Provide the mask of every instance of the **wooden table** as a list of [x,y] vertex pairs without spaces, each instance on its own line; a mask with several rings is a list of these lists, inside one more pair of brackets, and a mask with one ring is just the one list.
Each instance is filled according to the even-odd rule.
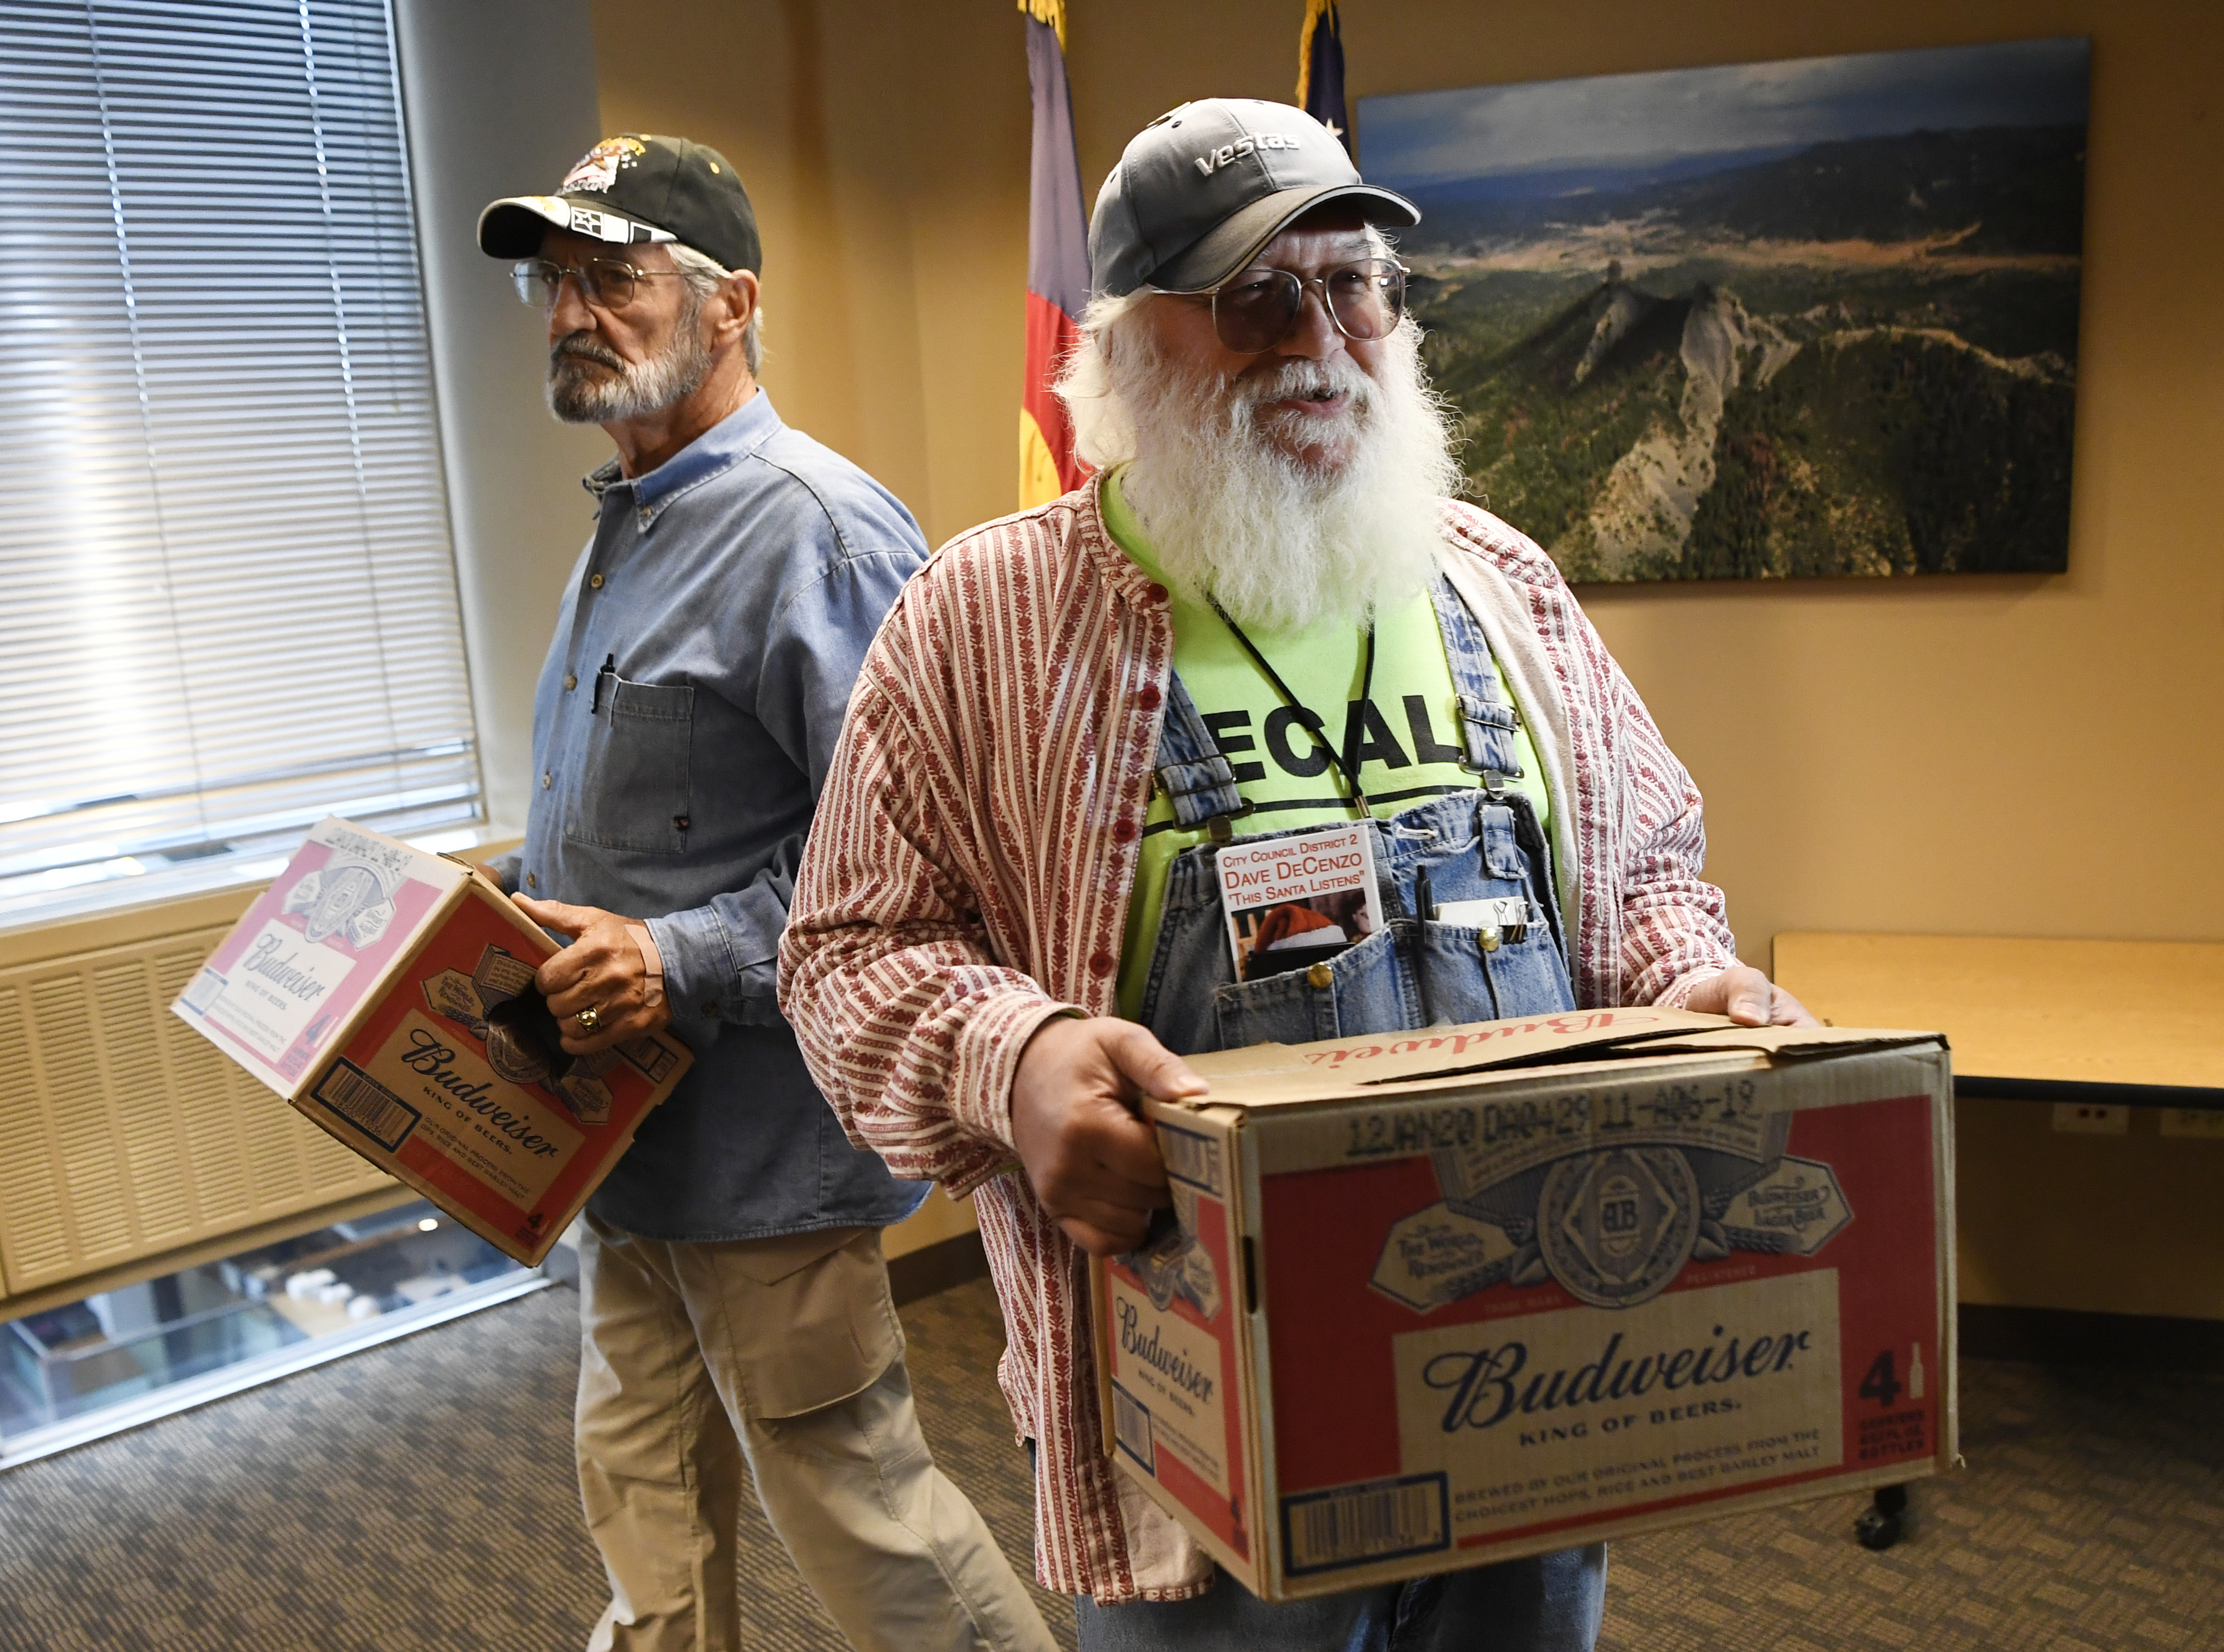
[[2084,1104],[2224,1110],[2224,944],[2031,940],[1790,931],[1774,938],[1774,977],[1819,1016],[1838,1025],[1938,1029],[1950,1040],[1956,1096]]
[[[2224,1110],[2224,944],[2053,941],[1791,931],[1775,937],[1772,973],[1818,1016],[1838,1025],[1937,1029],[1949,1039],[1955,1097],[2095,1106]],[[1882,1488],[1855,1526],[1864,1547],[1886,1548],[1899,1536],[1906,1488]]]

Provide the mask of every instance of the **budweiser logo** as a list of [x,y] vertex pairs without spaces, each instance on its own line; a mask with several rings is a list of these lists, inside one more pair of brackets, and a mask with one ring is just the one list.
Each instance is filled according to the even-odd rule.
[[1210,1402],[1216,1384],[1214,1376],[1197,1369],[1191,1360],[1174,1348],[1162,1346],[1160,1325],[1153,1324],[1146,1334],[1140,1326],[1140,1311],[1134,1304],[1124,1302],[1118,1304],[1121,1352],[1157,1370],[1169,1383],[1202,1402]]
[[[1491,1428],[1517,1415],[1528,1417],[1706,1386],[1720,1388],[1761,1379],[1790,1371],[1797,1356],[1811,1351],[1812,1331],[1802,1328],[1712,1341],[1704,1346],[1623,1355],[1624,1336],[1617,1331],[1595,1360],[1575,1367],[1530,1371],[1530,1348],[1520,1340],[1436,1354],[1421,1370],[1422,1381],[1430,1388],[1450,1396],[1440,1421],[1443,1432]],[[1722,1340],[1725,1327],[1716,1324],[1712,1337]]]

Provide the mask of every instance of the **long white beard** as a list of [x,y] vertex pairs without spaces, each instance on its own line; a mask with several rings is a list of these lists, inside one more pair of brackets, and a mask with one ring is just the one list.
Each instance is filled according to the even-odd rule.
[[[1263,382],[1199,375],[1161,356],[1138,325],[1105,352],[1103,394],[1111,406],[1093,409],[1100,432],[1109,415],[1130,451],[1121,482],[1168,577],[1193,598],[1209,594],[1241,623],[1271,632],[1304,628],[1317,622],[1365,622],[1378,609],[1425,592],[1436,570],[1441,540],[1441,501],[1460,483],[1444,417],[1425,381],[1416,326],[1409,320],[1385,344],[1380,378],[1368,375],[1348,354],[1317,361],[1292,359]],[[1292,459],[1267,438],[1276,420],[1302,418],[1261,409],[1279,398],[1346,390],[1352,400],[1317,445],[1331,457],[1317,467]],[[1317,432],[1320,421],[1306,417],[1304,429]]]

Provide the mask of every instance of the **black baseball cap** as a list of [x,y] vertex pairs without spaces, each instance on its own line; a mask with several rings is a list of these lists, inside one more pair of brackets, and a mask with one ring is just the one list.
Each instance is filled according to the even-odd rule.
[[1340,142],[1311,115],[1293,106],[1251,99],[1211,98],[1186,104],[1159,117],[1132,140],[1095,203],[1089,239],[1093,293],[1120,297],[1146,286],[1181,293],[1204,291],[1244,267],[1273,236],[1305,213],[1330,202],[1352,200],[1368,223],[1407,227],[1419,222],[1419,209],[1400,194],[1365,184]]
[[683,138],[625,133],[600,142],[575,165],[552,195],[504,198],[486,206],[478,221],[478,243],[488,255],[508,260],[534,256],[550,226],[620,245],[679,242],[710,257],[728,270],[761,271],[761,249],[752,205],[735,170],[717,151]]

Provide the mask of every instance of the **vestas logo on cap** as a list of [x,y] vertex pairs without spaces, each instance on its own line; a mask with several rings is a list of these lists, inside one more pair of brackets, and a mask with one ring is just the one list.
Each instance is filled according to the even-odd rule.
[[622,136],[603,140],[581,158],[559,185],[559,192],[579,191],[591,192],[605,192],[614,186],[619,169],[638,164],[639,157],[646,153],[646,146],[636,139]]
[[1302,146],[1296,137],[1281,134],[1262,133],[1217,148],[1193,159],[1193,163],[1201,173],[1209,178],[1219,168],[1257,151],[1270,150],[1297,150]]

